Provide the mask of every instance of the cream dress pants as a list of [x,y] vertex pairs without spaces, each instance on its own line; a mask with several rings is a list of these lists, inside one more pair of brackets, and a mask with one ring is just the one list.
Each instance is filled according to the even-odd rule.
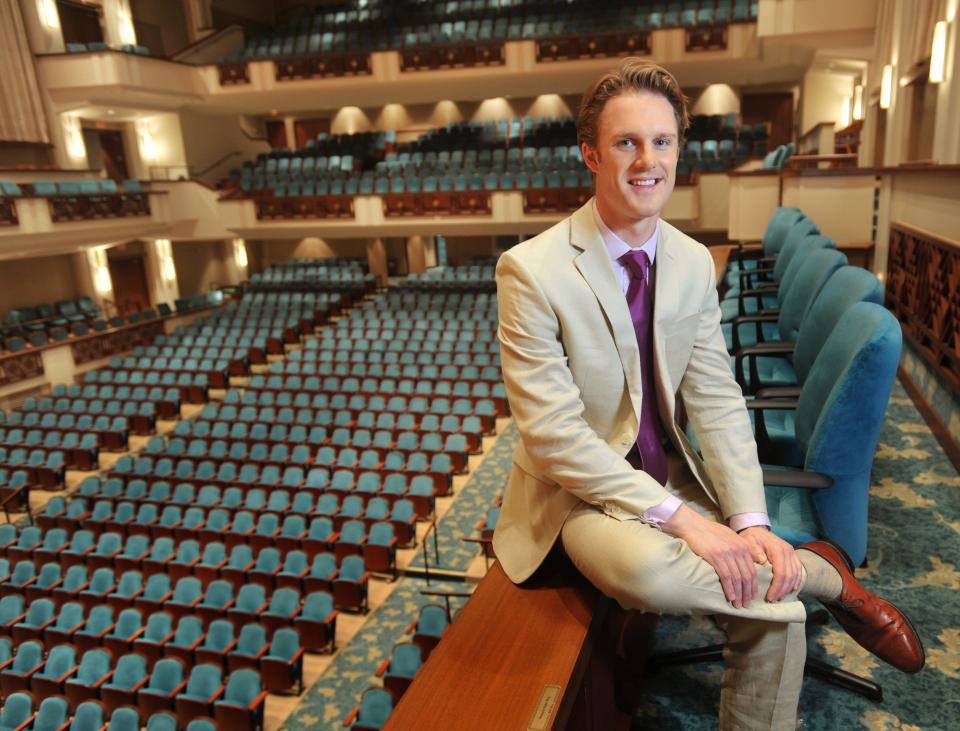
[[[793,593],[774,605],[763,600],[771,580],[770,564],[758,565],[758,597],[749,606],[737,610],[726,599],[714,568],[690,550],[685,542],[639,520],[618,520],[584,502],[571,512],[562,529],[562,543],[567,555],[588,580],[627,609],[680,615],[713,614],[728,637],[724,652],[726,667],[722,682],[720,712],[720,729],[796,729],[796,714],[806,654],[803,606]],[[720,522],[721,516],[678,455],[668,454],[668,490],[703,515]]]

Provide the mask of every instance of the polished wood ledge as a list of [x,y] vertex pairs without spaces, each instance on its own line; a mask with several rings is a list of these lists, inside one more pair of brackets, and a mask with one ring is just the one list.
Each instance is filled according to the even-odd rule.
[[564,729],[607,731],[629,728],[629,717],[617,710],[614,700],[613,663],[622,616],[618,607],[589,584],[564,557],[553,557],[523,586],[515,586],[495,563],[423,666],[389,718],[385,729],[395,731],[408,729],[437,730]]

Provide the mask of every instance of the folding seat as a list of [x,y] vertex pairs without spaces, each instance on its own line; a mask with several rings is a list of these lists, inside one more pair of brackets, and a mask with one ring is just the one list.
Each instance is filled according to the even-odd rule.
[[121,611],[113,628],[102,637],[102,643],[115,657],[132,651],[134,641],[140,637],[144,632],[142,612],[138,609],[128,608]]
[[187,685],[185,664],[179,657],[166,657],[157,661],[147,684],[138,691],[138,703],[145,714],[152,714],[175,709],[175,697],[185,689]]
[[104,705],[98,700],[85,700],[81,699],[77,701],[70,700],[76,703],[74,717],[69,727],[69,731],[100,731],[106,726],[106,710]]
[[117,610],[121,610],[125,608],[133,606],[134,602],[142,595],[144,590],[143,583],[143,577],[140,571],[130,570],[122,574],[115,590],[106,596],[107,602]]
[[207,584],[220,576],[220,569],[226,565],[227,561],[227,555],[226,546],[218,541],[214,541],[203,546],[203,554],[200,558],[200,561],[193,567],[193,573],[202,581]]
[[170,613],[163,611],[158,611],[149,615],[142,634],[133,641],[133,651],[144,656],[147,660],[148,667],[152,667],[164,654],[176,654],[167,652],[167,645],[174,638],[173,625],[173,618]]
[[296,630],[288,628],[279,628],[274,634],[267,652],[260,659],[260,669],[266,691],[277,693],[286,693],[292,691],[298,696],[303,690],[303,649],[300,645],[300,637]]
[[150,552],[142,561],[143,569],[145,573],[161,573],[166,571],[168,564],[175,558],[175,551],[173,539],[168,537],[160,537],[155,539],[150,548]]
[[88,553],[84,554],[84,560],[87,565],[94,569],[101,568],[109,568],[114,566],[116,557],[120,554],[123,548],[123,542],[119,533],[112,532],[108,532],[101,535],[94,549]]
[[[313,494],[305,490],[301,490],[293,495],[293,499],[289,511],[295,515],[301,515],[306,516],[313,512],[315,505],[315,499]],[[285,532],[282,530],[281,535]]]
[[[101,645],[104,637],[114,628],[114,611],[111,606],[104,604],[96,604],[90,609],[83,627],[73,631],[72,640],[79,648],[86,650]],[[94,576],[101,572],[108,572],[108,569],[99,569]],[[108,578],[112,581],[112,571]],[[104,590],[103,595],[109,592]]]
[[219,504],[221,497],[220,489],[214,485],[205,485],[200,488],[195,501],[195,505],[204,508],[211,508]]
[[264,588],[258,584],[244,584],[239,590],[235,604],[228,610],[227,615],[236,627],[248,622],[256,622],[268,605]]
[[439,642],[449,623],[448,617],[445,610],[437,605],[425,605],[421,609],[413,635],[413,643],[419,647],[425,661]]
[[433,514],[435,499],[437,491],[432,478],[426,475],[417,475],[411,481],[407,497],[413,504],[417,514],[418,518],[427,518]]
[[18,594],[23,594],[29,586],[35,583],[37,577],[34,564],[31,560],[24,560],[17,563],[9,574],[8,578],[0,585],[0,595],[4,596]]
[[40,598],[31,602],[26,612],[12,627],[12,637],[15,642],[19,643],[29,640],[40,640],[43,636],[44,632],[55,620],[56,610],[54,602],[47,598]]
[[389,659],[384,661],[378,669],[375,674],[382,679],[384,688],[392,693],[393,697],[399,700],[411,683],[416,673],[422,665],[422,654],[419,647],[411,643],[400,643],[395,645]]
[[[300,594],[298,589],[284,587],[276,590],[272,596],[268,607],[260,616],[261,621],[272,631],[283,626],[290,626],[300,611]],[[305,559],[303,569],[306,570]]]
[[303,647],[309,652],[333,652],[336,648],[336,623],[337,613],[334,609],[333,597],[325,591],[315,591],[306,596],[300,615],[294,621],[295,628],[299,633]]
[[197,532],[201,541],[206,543],[218,541],[223,534],[228,530],[232,522],[230,515],[224,508],[214,508],[208,512],[205,525]]
[[28,526],[21,531],[15,543],[9,545],[6,550],[7,557],[11,562],[23,560],[32,560],[33,553],[42,543],[43,535],[38,527],[34,526]]
[[[183,519],[174,531],[174,536],[176,540],[181,542],[189,540],[193,541],[192,536],[197,536],[200,530],[204,527],[206,520],[206,513],[204,509],[199,507],[190,507],[183,513]],[[179,564],[179,560],[175,558],[174,563]],[[181,548],[178,547],[178,554]],[[197,550],[199,553],[199,543]]]
[[76,673],[64,681],[64,692],[71,707],[77,710],[77,716],[80,717],[79,706],[88,699],[98,697],[100,688],[107,680],[111,673],[111,656],[109,652],[101,648],[95,648],[86,651],[81,657]]
[[6,665],[0,672],[0,690],[5,698],[17,691],[25,691],[29,690],[30,677],[43,666],[43,645],[38,641],[28,641],[19,645],[12,662]]
[[[107,709],[112,712],[123,706],[136,706],[138,693],[145,686],[149,679],[147,671],[146,659],[142,655],[136,654],[127,654],[120,657],[117,662],[113,673],[109,680],[100,686],[100,697]],[[139,728],[139,718],[134,729]]]
[[167,505],[162,511],[157,521],[151,528],[150,534],[154,539],[158,539],[162,537],[172,538],[176,530],[182,523],[182,508],[175,505]]
[[189,665],[193,663],[195,650],[201,644],[204,635],[202,619],[198,616],[184,616],[179,621],[174,635],[160,649],[165,654],[179,658]]
[[376,523],[372,526],[363,546],[364,565],[367,571],[375,573],[391,573],[396,579],[396,547],[398,540],[394,533],[392,524],[384,521]]
[[257,731],[263,728],[265,699],[268,692],[261,689],[260,675],[254,670],[247,668],[231,673],[222,699],[214,703],[216,721],[219,727],[249,731]]
[[169,503],[179,507],[183,507],[192,504],[196,497],[196,488],[192,483],[186,482],[181,482],[176,485],[169,499]]
[[348,725],[358,731],[382,728],[393,709],[394,699],[390,691],[376,687],[370,687],[365,690],[362,696],[360,705],[352,711],[344,721],[344,725]]
[[9,695],[4,691],[6,697],[3,706],[0,710],[0,728],[20,731],[30,726],[35,717],[32,695],[25,692],[16,692]]
[[222,579],[217,579],[210,582],[207,586],[206,592],[203,598],[195,608],[196,613],[207,623],[226,615],[227,610],[234,604],[233,586],[229,581]]
[[322,467],[313,467],[307,474],[307,479],[304,486],[314,490],[324,490],[330,482],[330,472]]
[[250,580],[261,585],[268,590],[272,589],[275,581],[275,576],[281,567],[281,558],[278,550],[270,545],[261,549],[257,555],[254,565],[248,572]]
[[164,573],[159,573],[148,576],[143,593],[135,601],[135,605],[145,613],[151,615],[163,609],[167,601],[169,601],[173,594],[170,577]]
[[259,667],[260,658],[266,653],[269,648],[267,640],[266,628],[261,624],[252,622],[243,625],[239,633],[236,645],[226,657],[228,669],[232,671],[242,668],[255,668]]
[[[147,557],[151,547],[149,539],[146,535],[136,534],[128,537],[121,550],[117,552],[112,552],[112,539],[104,545],[104,550],[110,550],[104,556],[110,559],[113,565],[118,571],[137,570],[143,568],[143,561]],[[103,565],[109,565],[109,561],[104,560]]]
[[[31,675],[29,681],[31,691],[41,697],[58,696],[63,694],[65,681],[76,672],[78,668],[76,650],[72,645],[65,644],[52,647],[42,667]],[[65,699],[60,698],[65,709],[67,704]]]
[[190,576],[179,579],[175,585],[173,595],[163,607],[178,619],[189,613],[192,613],[203,597],[203,586],[198,578]]

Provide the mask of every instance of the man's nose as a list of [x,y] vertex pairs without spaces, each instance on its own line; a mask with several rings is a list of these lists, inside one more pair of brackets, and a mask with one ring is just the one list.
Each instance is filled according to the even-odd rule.
[[654,158],[651,146],[646,144],[640,144],[638,146],[634,162],[634,167],[640,170],[648,170],[654,165]]

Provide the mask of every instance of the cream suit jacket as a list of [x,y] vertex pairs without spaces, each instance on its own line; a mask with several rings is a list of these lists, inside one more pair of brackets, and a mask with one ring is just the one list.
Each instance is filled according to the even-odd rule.
[[[642,395],[640,358],[633,324],[604,242],[594,220],[591,200],[569,217],[538,236],[503,253],[496,269],[502,368],[511,410],[521,433],[493,540],[494,549],[507,575],[518,584],[533,573],[551,549],[570,510],[583,500],[619,520],[636,518],[669,496],[665,488],[643,471],[635,470],[624,458],[637,438]],[[762,479],[754,437],[740,388],[733,378],[721,329],[714,263],[706,248],[662,220],[655,265],[654,354],[659,412],[669,438],[725,518],[738,513],[766,511]],[[703,454],[702,461],[676,422],[680,397]]]

